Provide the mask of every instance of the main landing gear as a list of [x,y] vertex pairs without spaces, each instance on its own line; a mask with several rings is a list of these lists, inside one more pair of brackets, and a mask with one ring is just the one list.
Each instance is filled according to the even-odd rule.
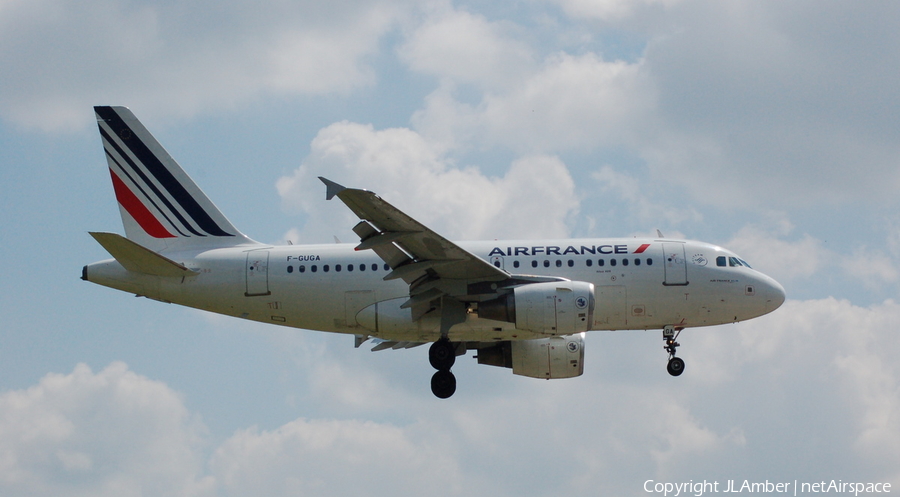
[[667,366],[668,373],[673,376],[678,376],[682,374],[684,370],[685,364],[683,360],[675,356],[676,350],[680,345],[676,340],[683,328],[676,328],[673,326],[666,326],[663,330],[663,338],[665,342],[664,350],[669,353],[669,358]]
[[429,360],[431,364],[437,371],[433,376],[431,380],[431,386],[433,394],[437,397],[443,399],[451,397],[456,392],[456,378],[450,370],[455,362],[456,354],[456,347],[448,338],[444,337],[433,343],[429,350]]

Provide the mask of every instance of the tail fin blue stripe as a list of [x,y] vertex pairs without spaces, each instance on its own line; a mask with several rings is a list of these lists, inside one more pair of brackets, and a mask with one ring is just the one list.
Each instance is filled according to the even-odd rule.
[[[134,186],[140,193],[172,227],[181,236],[189,236],[180,229],[177,224],[172,221],[166,213],[153,199],[144,189],[139,182],[135,180],[130,172],[121,163],[115,156],[106,149],[106,154],[109,159],[117,165],[119,170]],[[150,186],[161,200],[167,204],[169,208],[181,221],[182,225],[189,226],[180,215],[156,189],[151,183],[147,182],[147,178],[143,174],[130,160],[108,136],[105,131],[101,128],[101,134],[106,142],[116,149],[119,155],[125,159],[129,164],[132,171],[140,175],[146,184]],[[191,231],[199,235],[196,231]]]
[[[122,142],[178,204],[200,229],[213,236],[236,236],[223,230],[196,201],[190,194],[144,143],[140,140],[120,116],[111,107],[94,107],[97,113],[120,139]],[[185,227],[199,236],[205,236],[192,229],[191,225],[184,220],[180,214],[156,188],[154,184],[148,180],[142,171],[128,158],[111,138],[105,134],[101,126],[101,131],[109,143],[113,144],[132,169],[140,175],[145,183],[151,188],[167,206],[173,214],[181,220]]]

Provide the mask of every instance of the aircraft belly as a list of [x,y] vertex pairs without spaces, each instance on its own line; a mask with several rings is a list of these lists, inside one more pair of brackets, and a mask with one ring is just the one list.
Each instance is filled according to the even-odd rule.
[[627,314],[626,310],[627,304],[627,294],[625,285],[605,285],[595,287],[595,305],[593,329],[605,330],[626,329],[628,326]]
[[[411,310],[400,306],[409,299],[406,296],[374,303],[361,310],[356,316],[356,320],[359,325],[356,332],[390,340],[420,342],[431,342],[440,338],[440,319],[437,313],[428,314],[413,322]],[[466,321],[453,326],[449,331],[450,341],[495,341],[539,338],[545,335],[516,329],[512,323],[477,318],[474,314],[468,314]],[[365,298],[365,296],[355,295],[350,298]]]

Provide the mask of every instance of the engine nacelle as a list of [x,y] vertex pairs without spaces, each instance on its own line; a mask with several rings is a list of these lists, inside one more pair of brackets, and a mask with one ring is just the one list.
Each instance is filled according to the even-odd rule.
[[504,342],[485,348],[478,349],[478,363],[496,366],[511,368],[514,374],[536,378],[553,379],[577,377],[583,374],[584,362],[584,349],[583,334],[520,341]]
[[494,300],[478,303],[478,317],[483,318],[514,323],[517,329],[552,335],[568,335],[588,331],[593,321],[593,313],[595,304],[594,285],[586,282],[568,281],[536,283],[515,287],[513,293],[504,295]]

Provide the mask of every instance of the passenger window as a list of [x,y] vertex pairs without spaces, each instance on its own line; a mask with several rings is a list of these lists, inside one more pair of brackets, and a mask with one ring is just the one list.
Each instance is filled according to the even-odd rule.
[[641,264],[641,260],[638,258],[637,257],[634,261],[634,263],[637,267],[638,266]]
[[377,271],[378,269],[378,265],[375,263],[374,262],[371,266],[371,270],[373,271]]
[[342,266],[339,264],[335,266],[335,268],[336,272],[340,272],[342,270]]
[[649,258],[646,260],[647,266],[652,265],[653,261],[651,258]]
[[384,264],[383,266],[385,271],[389,271],[390,270],[390,266],[388,264]]
[[520,266],[520,262],[518,261],[514,261],[513,264],[514,268],[519,268]]
[[586,262],[586,266],[588,267],[592,267],[593,263],[593,261],[589,259],[587,259]]
[[612,266],[616,266],[617,264],[617,263],[616,259],[611,259],[610,264]]
[[330,266],[326,264],[327,265],[323,265],[323,272],[329,272],[330,270]]
[[550,262],[549,260],[545,260],[544,262],[543,260],[543,266],[546,268],[550,267]]
[[312,265],[311,268],[311,272],[315,273],[316,271],[317,273],[317,265]]
[[556,267],[562,267],[562,261],[560,260],[556,260]]
[[628,266],[629,264],[629,260],[624,258],[622,262],[623,266]]
[[287,265],[287,272],[290,273],[288,274],[293,273],[294,267],[289,265],[288,267]]
[[567,263],[569,267],[574,267],[574,260],[568,260],[568,262]]
[[300,273],[304,273],[306,269],[305,265],[301,265],[299,266],[298,267],[298,272]]
[[538,261],[534,260],[533,260],[531,265],[532,265],[533,268],[537,268],[538,266]]
[[724,256],[718,256],[716,259],[716,263],[718,267],[725,267],[726,265],[726,257]]
[[498,268],[500,267],[500,263],[499,260],[495,260],[494,262],[494,266]]
[[598,266],[602,267],[605,266],[605,261],[604,259],[600,259],[599,261],[598,259]]
[[365,271],[366,269],[366,265],[364,264],[360,264],[359,266],[359,270],[361,271]]

